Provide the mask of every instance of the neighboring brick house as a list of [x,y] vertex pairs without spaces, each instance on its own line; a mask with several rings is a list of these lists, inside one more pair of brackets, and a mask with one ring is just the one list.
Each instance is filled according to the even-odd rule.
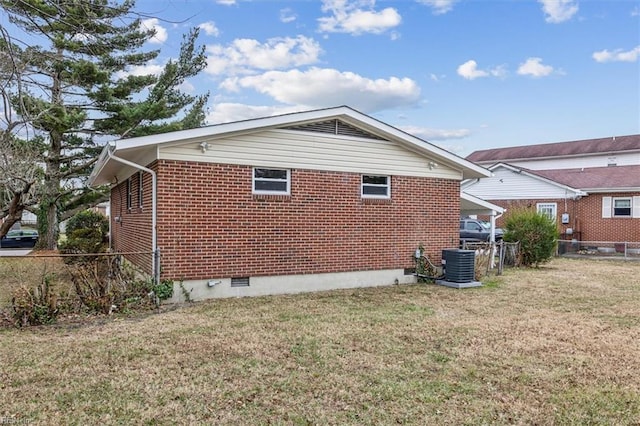
[[640,134],[618,137],[475,151],[466,158],[488,168],[494,173],[491,178],[479,180],[467,180],[461,185],[464,191],[507,209],[501,223],[515,207],[532,207],[555,218],[563,238],[597,242],[640,242]]
[[414,282],[412,254],[421,243],[432,260],[439,262],[442,248],[457,247],[460,209],[460,183],[463,179],[487,177],[491,174],[486,169],[347,107],[339,107],[223,124],[163,134],[115,141],[105,148],[90,178],[91,185],[111,184],[111,246],[116,251],[132,253],[126,257],[152,273],[148,255],[136,253],[160,249],[160,277],[182,283],[194,299],[296,292]]

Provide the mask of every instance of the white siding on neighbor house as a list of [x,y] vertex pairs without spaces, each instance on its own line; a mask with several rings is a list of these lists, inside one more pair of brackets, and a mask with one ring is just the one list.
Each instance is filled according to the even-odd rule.
[[271,130],[258,133],[208,141],[209,146],[204,154],[198,142],[182,143],[171,146],[160,147],[159,159],[218,163],[294,169],[304,169],[409,176],[436,177],[461,180],[462,171],[447,167],[439,163],[430,165],[430,160],[423,155],[415,153],[394,142],[334,135],[330,134],[282,130]]
[[573,197],[573,193],[563,188],[525,174],[519,173],[503,168],[498,168],[493,171],[494,176],[487,178],[465,182],[462,187],[463,191],[485,200],[530,199],[559,199],[567,197]]
[[[619,166],[634,165],[640,165],[640,153],[634,153],[603,154],[586,156],[577,156],[569,158],[532,159],[531,160],[513,161],[504,160],[504,162],[516,167],[521,167],[533,170],[567,169],[572,168],[581,168],[606,167],[611,164],[615,164]],[[483,164],[489,166],[498,162],[496,161],[489,164]]]

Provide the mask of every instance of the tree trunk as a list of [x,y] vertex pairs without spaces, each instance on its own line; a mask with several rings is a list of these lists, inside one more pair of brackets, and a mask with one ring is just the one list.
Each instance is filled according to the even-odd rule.
[[0,226],[0,238],[4,237],[14,224],[21,220],[24,207],[22,203],[22,197],[24,193],[28,192],[31,185],[30,185],[22,192],[15,192],[10,203],[7,215],[6,214],[5,219]]
[[[59,230],[58,217],[58,199],[61,189],[61,185],[60,162],[62,154],[63,133],[58,129],[54,129],[49,132],[49,143],[47,155],[45,161],[46,166],[45,175],[44,195],[40,208],[43,213],[39,219],[46,220],[46,231],[40,238],[39,247],[51,250],[56,250]],[[62,96],[61,77],[59,73],[52,73],[51,100],[54,109],[58,108],[64,116],[64,104]],[[63,53],[60,48],[57,53],[58,60],[62,61]],[[41,224],[40,229],[44,229]]]
[[58,213],[57,206],[55,200],[51,200],[50,204],[47,206],[46,215],[47,224],[47,228],[45,236],[45,241],[44,248],[51,250],[57,250],[58,230],[58,226],[59,226],[57,217]]

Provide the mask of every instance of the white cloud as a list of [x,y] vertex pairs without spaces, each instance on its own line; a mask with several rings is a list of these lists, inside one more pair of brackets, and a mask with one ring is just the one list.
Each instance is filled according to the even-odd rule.
[[148,64],[146,65],[141,65],[130,67],[125,71],[121,71],[115,74],[117,78],[125,78],[130,75],[137,76],[142,76],[151,74],[154,75],[160,75],[164,69],[164,65],[154,64]]
[[489,75],[488,72],[477,69],[477,62],[474,60],[469,60],[457,68],[457,73],[461,76],[466,79],[472,80],[481,77],[486,77]]
[[217,27],[213,21],[209,21],[207,22],[201,23],[198,27],[204,31],[206,35],[213,36],[217,37],[220,33],[219,29]]
[[307,105],[315,108],[348,104],[353,107],[364,112],[373,112],[394,107],[415,105],[419,101],[420,95],[420,89],[416,82],[408,78],[369,79],[351,72],[343,72],[333,69],[312,68],[306,71],[290,70],[285,72],[277,71],[271,71],[260,75],[226,79],[219,87],[231,91],[238,91],[242,89],[252,89],[258,92],[269,96],[281,103],[292,105]]
[[290,113],[312,109],[309,107],[300,105],[294,106],[257,106],[235,103],[225,103],[215,102],[211,108],[206,118],[207,123],[214,124],[224,123],[257,118],[265,117]]
[[542,58],[532,57],[527,59],[524,63],[520,64],[520,65],[517,71],[518,75],[528,75],[537,78],[544,77],[549,75],[553,73],[554,69],[552,66],[542,64]]
[[477,78],[483,77],[487,77],[491,76],[501,78],[505,77],[507,73],[506,67],[503,65],[497,66],[493,68],[485,70],[478,69],[477,61],[473,60],[469,60],[457,68],[457,73],[464,78],[469,80],[473,80]]
[[207,47],[208,58],[205,72],[216,75],[223,74],[244,74],[259,70],[270,70],[316,63],[322,51],[319,44],[315,40],[302,36],[294,38],[272,38],[263,44],[253,39],[235,39],[231,45],[225,47],[221,45],[211,45]]
[[365,33],[370,33],[379,34],[398,26],[401,22],[402,18],[396,9],[389,7],[379,11],[374,10],[376,0],[363,0],[355,1],[350,3],[346,0],[323,0],[322,11],[332,13],[332,15],[327,17],[322,17],[318,19],[320,32],[325,32],[348,33],[354,35],[359,35]]
[[576,0],[537,0],[543,5],[542,9],[546,16],[544,21],[551,23],[560,23],[569,20],[577,13],[579,8]]
[[289,23],[295,21],[297,18],[296,14],[294,13],[292,9],[288,8],[285,8],[280,10],[280,21],[284,23]]
[[237,3],[236,0],[216,0],[215,2],[218,4],[222,5],[231,6],[236,4]]
[[179,86],[179,88],[180,90],[186,93],[194,93],[195,91],[195,86],[190,82],[186,80]]
[[465,138],[471,134],[470,130],[466,129],[437,129],[412,126],[403,126],[405,127],[400,127],[403,131],[428,141],[458,139]]
[[633,62],[637,61],[640,56],[640,45],[628,51],[624,51],[621,49],[617,49],[613,51],[605,50],[594,52],[592,56],[594,60],[601,63],[608,62]]
[[454,5],[458,0],[418,0],[419,3],[424,4],[432,8],[433,14],[437,15],[444,14],[452,10]]
[[633,18],[634,17],[640,16],[640,7],[636,6],[631,12],[630,14]]
[[148,42],[155,44],[159,44],[163,43],[167,40],[168,36],[167,30],[159,24],[159,20],[156,18],[149,18],[151,19],[141,20],[140,26],[142,30],[155,30],[155,35]]

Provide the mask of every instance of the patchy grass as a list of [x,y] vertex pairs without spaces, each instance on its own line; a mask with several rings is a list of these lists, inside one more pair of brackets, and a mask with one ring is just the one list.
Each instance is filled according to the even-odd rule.
[[0,418],[37,424],[472,424],[637,424],[640,420],[640,263],[558,259],[537,270],[514,270],[493,281],[490,287],[459,290],[428,284],[269,297],[218,300],[186,306],[156,314],[114,320],[0,331]]

